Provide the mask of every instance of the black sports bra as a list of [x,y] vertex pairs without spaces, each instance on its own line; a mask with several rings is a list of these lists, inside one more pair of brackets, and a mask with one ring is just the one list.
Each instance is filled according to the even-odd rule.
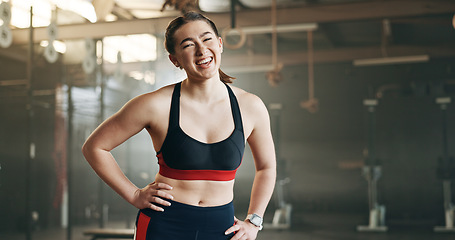
[[230,136],[224,140],[214,143],[203,143],[187,135],[180,127],[179,123],[180,107],[180,97],[181,81],[175,85],[172,97],[170,110],[169,125],[166,137],[161,148],[157,153],[158,163],[160,166],[159,174],[163,176],[175,179],[184,180],[202,180],[225,181],[233,180],[237,170],[241,163],[243,156],[245,145],[244,133],[241,115],[237,100],[231,88],[226,84],[229,95],[231,108],[235,127]]

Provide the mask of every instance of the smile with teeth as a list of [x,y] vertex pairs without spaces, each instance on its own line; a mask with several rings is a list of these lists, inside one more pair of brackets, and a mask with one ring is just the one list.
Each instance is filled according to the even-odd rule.
[[212,61],[213,59],[213,57],[209,57],[207,58],[206,58],[196,62],[197,66],[198,65],[206,64]]

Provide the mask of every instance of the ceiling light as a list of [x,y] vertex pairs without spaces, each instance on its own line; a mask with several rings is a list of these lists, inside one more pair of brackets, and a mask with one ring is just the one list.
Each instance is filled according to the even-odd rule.
[[63,10],[71,11],[85,18],[91,22],[93,22],[92,23],[97,21],[97,17],[94,6],[93,5],[90,0],[64,0],[66,1],[58,0],[52,0],[53,3],[59,8]]
[[424,62],[428,62],[429,60],[429,56],[427,55],[415,55],[414,56],[410,56],[388,57],[378,58],[360,59],[354,60],[353,63],[354,66],[365,66],[378,65],[399,64],[409,63]]
[[126,63],[131,62],[142,62],[151,61],[155,60],[157,55],[156,44],[156,39],[153,35],[147,34],[134,34],[136,35],[118,36],[111,36],[103,38],[103,53],[104,59],[108,62],[113,63],[117,63],[117,55],[120,51],[122,58],[122,62]]
[[108,14],[105,18],[104,20],[107,22],[112,22],[118,20],[118,17],[112,14]]
[[199,0],[198,3],[200,9],[205,12],[223,12],[228,11],[230,10],[230,6],[232,1],[222,1],[204,0]]
[[[12,2],[11,11],[11,25],[15,26],[19,28],[26,28],[30,26],[30,10],[32,1],[28,0],[20,1],[16,0]],[[33,3],[33,26],[38,27],[49,26],[52,13],[51,5],[48,1],[42,0],[34,0]]]
[[[53,43],[53,45],[56,51],[63,54],[64,53],[66,53],[66,44],[64,42],[56,40],[54,40]],[[41,47],[47,47],[49,43],[47,40],[43,40],[45,41],[41,41],[40,44]]]
[[33,27],[41,27],[49,25],[52,17],[52,11],[54,10],[55,6],[63,10],[73,12],[85,18],[91,22],[96,22],[97,20],[95,10],[93,6],[89,0],[64,0],[66,1],[58,0],[13,0],[11,8],[11,24],[19,28],[25,28],[29,27],[30,23],[30,9],[33,5]]

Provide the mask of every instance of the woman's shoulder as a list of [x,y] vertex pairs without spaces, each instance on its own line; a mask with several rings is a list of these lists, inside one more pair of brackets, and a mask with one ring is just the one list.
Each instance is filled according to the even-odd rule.
[[156,90],[136,96],[132,100],[140,103],[144,103],[153,104],[155,103],[159,105],[161,101],[169,100],[172,95],[175,84],[171,84],[162,87]]
[[171,84],[160,88],[154,91],[142,94],[135,97],[130,100],[124,107],[141,110],[142,112],[147,111],[152,111],[154,112],[166,109],[166,105],[170,106],[171,98],[175,84]]
[[232,87],[234,94],[235,94],[239,104],[243,121],[246,136],[249,136],[254,129],[259,126],[264,126],[268,124],[269,115],[267,108],[261,99],[261,98],[254,94],[237,87]]
[[232,86],[231,84],[231,87],[240,105],[250,106],[253,107],[258,105],[263,105],[263,100],[262,102],[261,98],[256,95],[238,87]]
[[236,87],[232,87],[232,91],[233,90],[238,102],[240,107],[240,111],[242,112],[242,116],[246,122],[251,122],[251,123],[255,122],[262,121],[262,119],[268,118],[268,112],[267,108],[261,98],[255,94],[246,91],[240,88]]

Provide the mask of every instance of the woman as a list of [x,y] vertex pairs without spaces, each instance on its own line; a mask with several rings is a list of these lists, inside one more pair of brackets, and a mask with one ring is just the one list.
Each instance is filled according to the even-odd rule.
[[[275,155],[268,113],[262,101],[256,96],[238,88],[228,86],[225,82],[231,82],[232,78],[221,72],[220,67],[223,44],[214,23],[199,13],[190,12],[172,21],[166,31],[165,45],[172,63],[176,66],[185,70],[187,78],[183,81],[137,97],[128,102],[122,109],[104,122],[92,133],[83,146],[84,156],[95,171],[105,182],[127,201],[139,209],[136,225],[135,240],[147,239],[180,240],[190,239],[207,240],[230,239],[256,239],[257,233],[262,227],[262,217],[272,194],[275,183],[276,171]],[[126,178],[117,164],[110,151],[145,128],[152,138],[160,169],[152,183],[143,188],[138,188]],[[253,154],[256,170],[251,196],[247,219],[241,221],[234,217],[233,200],[233,190],[235,173],[241,162],[246,140],[250,146]]]

